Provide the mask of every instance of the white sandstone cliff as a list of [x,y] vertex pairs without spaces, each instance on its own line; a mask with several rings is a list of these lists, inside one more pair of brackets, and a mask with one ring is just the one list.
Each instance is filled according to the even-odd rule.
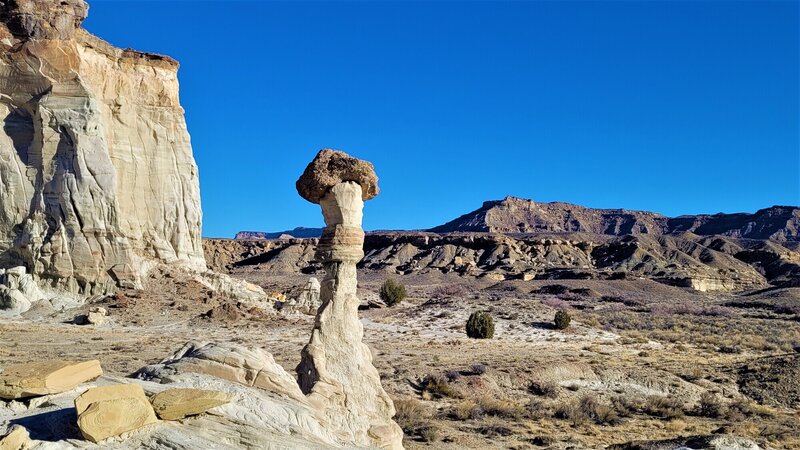
[[157,262],[179,265],[197,271],[205,271],[201,237],[201,214],[198,175],[181,106],[178,99],[177,62],[166,57],[115,48],[79,27],[88,10],[84,1],[17,0],[0,2],[0,221],[0,267],[25,266],[42,286],[85,296],[110,292],[118,286],[138,287],[150,267]]

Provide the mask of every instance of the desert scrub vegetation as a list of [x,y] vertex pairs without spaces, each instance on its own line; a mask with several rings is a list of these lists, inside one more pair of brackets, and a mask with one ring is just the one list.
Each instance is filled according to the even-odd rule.
[[770,352],[793,352],[793,343],[800,341],[800,322],[784,321],[754,317],[739,316],[717,308],[654,307],[638,309],[625,308],[617,304],[609,307],[574,312],[584,322],[588,322],[591,317],[598,322],[601,328],[631,336],[637,336],[658,341],[679,344],[691,344],[703,349],[724,353],[736,354],[747,351]]
[[529,384],[528,389],[529,392],[534,395],[554,399],[558,397],[558,384],[554,382],[550,381],[542,381],[534,380]]
[[554,325],[555,329],[560,330],[564,330],[568,328],[571,322],[571,316],[564,310],[560,310],[555,313],[554,320]]
[[466,332],[468,337],[478,339],[491,339],[494,335],[494,321],[492,315],[487,312],[482,312],[474,312],[470,315],[466,324]]
[[462,398],[462,394],[451,386],[446,378],[438,375],[428,375],[419,382],[420,390],[424,398],[440,399],[443,398]]
[[449,414],[450,417],[458,420],[465,420],[472,419],[477,420],[486,417],[494,417],[515,420],[522,418],[525,414],[525,408],[513,401],[486,395],[475,398],[462,401],[454,405]]
[[406,435],[417,439],[424,442],[434,442],[441,439],[441,429],[436,424],[432,422],[432,415],[428,409],[420,402],[414,399],[402,399],[394,402],[396,412],[394,419],[403,430]]
[[718,397],[718,396],[710,392],[705,392],[702,394],[696,409],[692,412],[697,416],[713,418],[720,418],[727,415],[727,407]]
[[387,306],[392,306],[400,302],[406,298],[406,289],[404,285],[391,278],[384,281],[380,289],[379,295],[381,300],[386,303]]
[[572,402],[560,405],[555,411],[554,416],[559,419],[569,420],[575,426],[583,425],[592,422],[598,425],[604,425],[613,426],[622,422],[615,408],[600,401],[594,396],[590,395],[586,395],[581,398]]

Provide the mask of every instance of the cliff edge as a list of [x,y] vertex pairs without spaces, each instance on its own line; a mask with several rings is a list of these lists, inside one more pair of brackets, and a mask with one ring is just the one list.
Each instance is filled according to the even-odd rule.
[[137,287],[154,263],[169,263],[200,271],[206,270],[201,240],[201,210],[198,174],[178,93],[177,62],[167,57],[116,48],[80,28],[89,8],[83,0],[52,1],[38,0],[11,0],[0,3],[0,150],[0,267],[24,266],[41,286],[84,296],[109,293],[119,286]]

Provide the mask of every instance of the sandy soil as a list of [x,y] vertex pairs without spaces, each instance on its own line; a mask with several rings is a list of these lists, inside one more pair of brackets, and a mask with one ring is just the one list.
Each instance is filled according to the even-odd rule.
[[[733,308],[724,306],[740,296],[701,294],[644,280],[609,282],[586,281],[508,282],[499,284],[460,278],[414,276],[398,278],[408,286],[409,298],[394,307],[361,311],[366,343],[370,344],[385,387],[401,409],[398,421],[407,431],[407,448],[599,448],[611,444],[709,434],[720,430],[747,437],[772,448],[800,448],[800,398],[786,384],[797,383],[800,371],[793,345],[800,342],[800,323],[796,316],[776,313],[768,308]],[[215,296],[202,287],[173,273],[162,273],[143,291],[127,291],[96,303],[109,311],[108,322],[100,326],[77,326],[70,320],[93,305],[61,312],[36,309],[17,319],[0,321],[0,360],[5,364],[51,358],[82,359],[98,357],[107,373],[124,376],[165,357],[190,340],[225,341],[267,348],[286,369],[292,372],[313,325],[313,317],[269,315]],[[489,311],[496,321],[495,338],[481,341],[467,338],[463,327],[471,311]],[[305,276],[272,277],[258,274],[243,275],[272,291],[285,291],[305,281]],[[361,273],[361,298],[374,298],[385,274]],[[776,387],[757,374],[774,366],[758,363],[766,358],[785,358]],[[574,320],[567,330],[556,330],[551,325],[556,308],[567,308]],[[708,392],[724,407],[719,411],[697,413],[702,394]],[[788,289],[784,295],[764,294],[769,303],[794,302],[798,293]],[[446,394],[426,385],[426,376],[444,380]],[[651,405],[656,397],[670,399],[677,412]],[[694,310],[665,310],[663,305],[693,304]],[[590,402],[611,408],[611,417],[592,415],[601,409]],[[567,290],[555,295],[546,286],[563,285]],[[531,386],[548,385],[553,391],[544,395]],[[747,369],[759,383],[748,390]]]

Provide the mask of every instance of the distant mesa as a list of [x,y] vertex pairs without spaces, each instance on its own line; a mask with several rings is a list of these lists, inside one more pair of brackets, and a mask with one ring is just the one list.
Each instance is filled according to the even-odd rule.
[[[751,213],[684,215],[672,218],[655,212],[620,209],[599,209],[561,202],[547,203],[509,196],[502,200],[485,201],[480,208],[441,225],[423,231],[440,234],[477,232],[507,234],[566,233],[577,233],[614,236],[637,235],[674,235],[690,233],[700,236],[719,235],[744,239],[771,240],[777,242],[800,242],[800,206],[774,206]],[[322,228],[299,227],[292,230],[276,232],[263,232],[243,231],[236,234],[235,239],[240,240],[268,239],[317,238],[321,236]]]
[[309,238],[319,238],[322,234],[323,228],[297,227],[291,230],[275,232],[240,231],[235,235],[235,239],[240,240],[275,239]]
[[717,235],[748,239],[765,239],[781,242],[800,241],[800,208],[792,206],[775,206],[752,213],[701,215],[686,215],[672,218],[653,212],[618,209],[595,209],[563,202],[542,203],[515,197],[507,197],[502,200],[484,202],[481,208],[459,217],[452,221],[428,230],[437,233],[464,232],[485,232],[509,234],[546,233],[583,233],[618,236],[646,234],[654,235],[678,234],[687,232],[702,236]]

